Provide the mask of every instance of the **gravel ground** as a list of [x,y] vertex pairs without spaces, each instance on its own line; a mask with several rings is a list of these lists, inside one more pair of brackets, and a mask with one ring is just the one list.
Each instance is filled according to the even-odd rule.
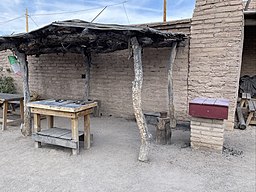
[[[18,127],[10,127],[5,131],[0,133],[0,191],[18,191],[22,192],[33,191],[58,191],[123,192],[169,192],[173,191],[182,192],[191,192],[195,191],[210,192],[214,191],[223,192],[231,191],[234,192],[255,192],[255,181],[256,177],[255,172],[255,146],[256,142],[255,127],[250,127],[244,131],[240,130],[225,133],[225,149],[223,154],[201,151],[192,151],[188,145],[190,133],[188,129],[183,129],[173,130],[172,140],[172,144],[163,146],[157,145],[153,142],[150,154],[150,163],[144,163],[138,162],[137,158],[140,141],[138,131],[135,122],[113,117],[91,118],[91,128],[94,135],[94,142],[91,150],[81,150],[80,155],[76,156],[71,156],[71,150],[65,148],[48,145],[44,145],[39,149],[34,149],[32,141],[30,137],[24,138],[21,134]],[[68,128],[69,122],[65,119],[57,118],[55,123]],[[149,128],[154,135],[154,127],[149,125]]]

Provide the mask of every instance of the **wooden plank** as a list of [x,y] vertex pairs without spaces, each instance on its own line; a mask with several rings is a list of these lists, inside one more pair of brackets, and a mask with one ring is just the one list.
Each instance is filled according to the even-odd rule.
[[251,100],[248,101],[248,106],[249,112],[254,112],[256,109],[254,105],[254,102]]
[[2,130],[3,132],[6,128],[7,124],[7,117],[8,105],[8,101],[5,101],[3,104],[3,117],[2,126]]
[[247,128],[245,127],[249,124],[245,123],[245,122],[241,107],[237,107],[237,114],[239,122],[239,128],[243,130]]
[[55,145],[61,146],[74,149],[75,149],[79,148],[77,147],[79,142],[78,141],[62,139],[63,138],[56,138],[48,136],[40,135],[36,133],[35,132],[32,136],[32,137],[35,142],[42,143],[40,142],[45,143]]
[[84,149],[89,149],[90,147],[91,142],[90,139],[90,115],[85,115],[84,118]]
[[[68,140],[72,140],[72,134],[70,129],[69,133],[67,133],[59,137],[59,138]],[[80,131],[78,133],[79,137],[85,134],[83,133],[85,132]]]
[[[23,120],[21,119],[6,119],[6,124],[8,125],[9,124],[13,124],[17,122],[21,122]],[[0,122],[3,123],[3,118],[0,118]]]
[[33,113],[45,115],[55,116],[64,117],[71,118],[75,118],[75,113],[69,112],[56,111],[47,109],[33,108],[31,108],[31,112]]
[[[38,114],[34,114],[34,133],[37,133],[41,131],[41,124],[40,115]],[[41,142],[35,141],[35,148],[40,148],[41,146]]]
[[40,132],[37,133],[40,135],[49,136],[58,138],[61,137],[61,136],[71,132],[71,130],[65,129],[54,127],[55,128],[51,128],[44,130],[43,130]]
[[249,101],[251,98],[251,94],[250,93],[246,93],[246,97]]
[[1,102],[8,101],[20,101],[18,100],[23,99],[23,96],[18,94],[12,94],[4,93],[0,93],[0,100]]
[[77,141],[77,147],[76,149],[72,149],[72,154],[74,155],[78,155],[79,153],[79,142],[78,127],[78,119],[76,118],[72,118],[71,121],[72,138],[72,141],[73,139],[76,143]]
[[254,112],[250,112],[247,118],[246,124],[247,126],[251,124],[252,119],[254,115]]
[[92,108],[97,106],[97,103],[95,102],[91,102],[83,105],[79,104],[71,103],[64,103],[53,102],[56,100],[44,100],[40,101],[37,101],[28,103],[27,106],[33,108],[46,109],[55,111],[68,112],[77,112]]
[[79,117],[91,114],[92,112],[93,114],[93,109],[91,108],[92,109],[88,109],[84,111],[82,111],[75,113],[75,117]]

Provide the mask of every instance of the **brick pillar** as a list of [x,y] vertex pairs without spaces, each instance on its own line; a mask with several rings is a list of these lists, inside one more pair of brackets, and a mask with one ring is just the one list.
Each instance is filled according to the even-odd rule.
[[224,140],[224,127],[225,129],[224,119],[228,118],[229,101],[225,99],[198,98],[196,98],[189,103],[189,115],[192,116],[190,125],[191,129],[191,145],[192,149],[207,149],[214,150],[218,152],[222,153],[223,146]]
[[216,1],[210,0],[197,0],[191,26],[190,58],[189,87],[189,99],[191,100],[196,97],[223,98],[229,99],[230,103],[228,120],[226,126],[229,131],[233,129],[236,104],[238,94],[238,89],[241,66],[243,39],[243,5],[242,0],[220,0]]
[[224,138],[224,120],[210,119],[202,118],[198,118],[192,117],[191,122],[191,145],[192,149],[203,149],[216,151],[222,153]]

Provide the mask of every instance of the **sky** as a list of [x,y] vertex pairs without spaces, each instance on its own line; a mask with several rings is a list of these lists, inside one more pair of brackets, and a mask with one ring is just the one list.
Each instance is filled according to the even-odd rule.
[[[7,35],[25,32],[26,28],[26,21],[25,16],[26,8],[28,9],[29,21],[29,31],[34,30],[55,21],[60,21],[64,20],[77,19],[88,21],[92,21],[106,6],[105,10],[92,22],[99,23],[132,24],[137,24],[157,22],[161,22],[163,19],[163,0],[1,0],[0,9],[0,35]],[[196,0],[167,0],[167,21],[191,18]]]

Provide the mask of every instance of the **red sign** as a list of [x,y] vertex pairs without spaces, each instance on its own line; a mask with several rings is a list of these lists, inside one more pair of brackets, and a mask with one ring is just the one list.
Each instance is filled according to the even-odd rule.
[[228,119],[228,113],[229,101],[226,99],[222,99],[204,98],[196,98],[189,103],[189,115],[191,115],[193,117],[199,117],[213,119]]

